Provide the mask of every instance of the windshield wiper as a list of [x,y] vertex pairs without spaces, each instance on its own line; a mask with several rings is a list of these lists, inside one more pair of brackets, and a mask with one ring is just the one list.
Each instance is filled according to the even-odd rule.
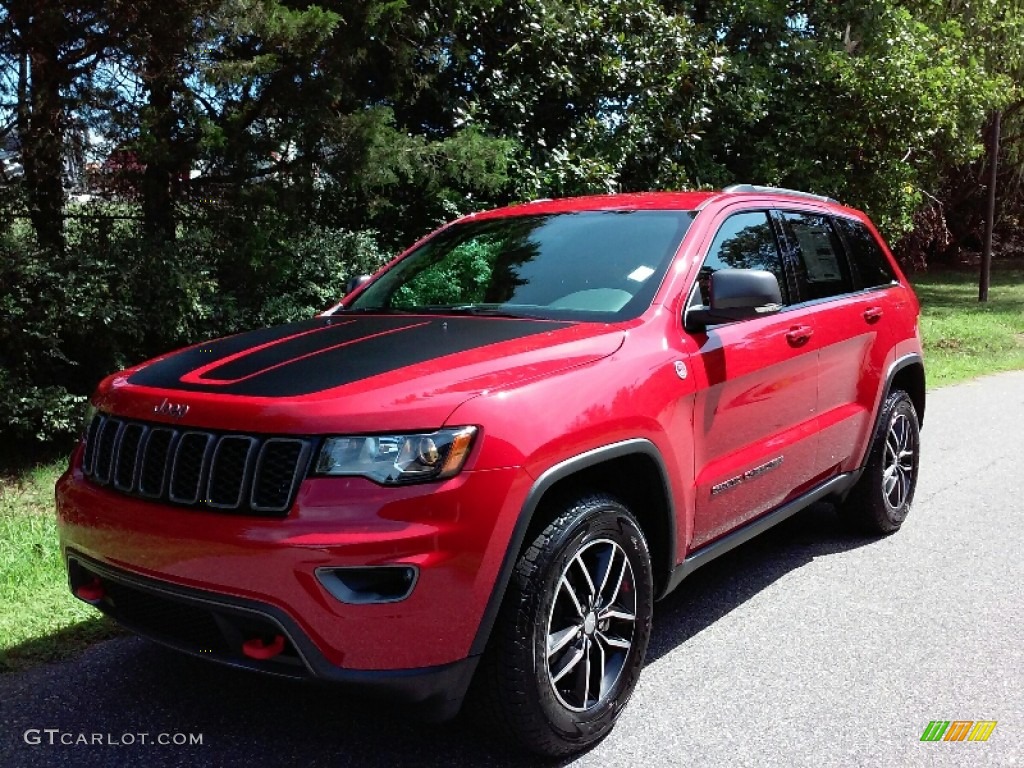
[[390,314],[413,315],[417,314],[479,316],[519,319],[536,317],[529,314],[512,312],[500,305],[471,304],[451,305],[427,305],[405,308],[379,307],[356,307],[348,308],[342,307],[334,311],[333,315],[350,314]]
[[501,305],[487,304],[463,304],[461,305],[430,305],[419,307],[414,311],[433,314],[452,314],[474,316],[503,317],[517,319],[531,316],[527,314],[519,313],[510,311]]
[[350,308],[340,307],[332,314],[416,314],[418,310],[403,309],[386,307],[354,307]]

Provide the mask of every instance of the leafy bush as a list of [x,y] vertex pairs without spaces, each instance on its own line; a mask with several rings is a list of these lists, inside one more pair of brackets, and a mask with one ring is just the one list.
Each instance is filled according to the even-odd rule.
[[61,384],[75,364],[64,352],[61,337],[71,278],[64,264],[55,263],[35,248],[32,241],[0,239],[0,433],[7,437],[47,440],[72,431],[75,427],[75,413],[81,402]]
[[385,260],[373,233],[348,231],[313,225],[294,231],[270,217],[258,225],[244,225],[229,212],[195,218],[180,226],[176,241],[159,243],[144,237],[132,211],[94,205],[89,216],[67,219],[67,251],[56,255],[38,248],[22,220],[15,220],[0,232],[0,435],[11,441],[65,441],[80,429],[85,400],[103,376],[173,348],[252,327],[308,317],[332,304],[340,295],[347,278],[375,270]]
[[280,252],[275,260],[278,271],[278,278],[264,297],[259,317],[264,324],[275,324],[308,317],[331,306],[342,296],[344,285],[352,277],[375,272],[387,259],[378,247],[373,233],[348,231],[315,226],[295,239],[282,243]]

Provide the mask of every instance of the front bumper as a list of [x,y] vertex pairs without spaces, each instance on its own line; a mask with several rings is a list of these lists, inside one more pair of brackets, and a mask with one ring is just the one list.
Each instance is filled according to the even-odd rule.
[[[329,662],[287,613],[263,603],[185,588],[127,573],[95,562],[70,549],[66,551],[69,582],[73,593],[80,594],[84,585],[91,589],[89,603],[133,632],[180,651],[228,665],[291,678],[312,678],[342,684],[353,690],[426,707],[437,718],[455,714],[472,680],[479,657],[470,657],[444,665],[413,669],[389,670],[353,670],[336,667]],[[281,651],[265,658],[255,658],[241,651],[245,643],[255,637],[263,639],[282,638]]]
[[[456,689],[475,664],[470,651],[499,571],[519,509],[532,480],[518,467],[463,473],[445,482],[385,489],[361,478],[312,478],[305,480],[287,517],[267,518],[174,507],[126,496],[95,485],[81,475],[78,456],[57,485],[58,526],[73,589],[97,578],[114,598],[93,604],[130,628],[196,655],[278,674],[336,680],[381,690],[417,702],[451,685]],[[352,604],[339,601],[316,577],[318,568],[413,565],[419,574],[411,594],[399,602]],[[245,633],[285,636],[287,649],[268,664],[245,657],[238,646]],[[181,629],[196,622],[207,625],[207,635],[190,635]],[[164,610],[127,610],[126,605],[159,605]],[[162,614],[179,617],[176,622],[153,620]],[[210,625],[221,633],[210,643]]]

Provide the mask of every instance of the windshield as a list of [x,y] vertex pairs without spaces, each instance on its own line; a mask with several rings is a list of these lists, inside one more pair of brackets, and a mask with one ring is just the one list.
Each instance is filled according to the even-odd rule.
[[430,312],[508,315],[525,317],[605,321],[629,319],[640,315],[650,304],[693,217],[689,211],[596,211],[508,217],[452,225],[403,259],[368,286],[359,296],[339,311]]

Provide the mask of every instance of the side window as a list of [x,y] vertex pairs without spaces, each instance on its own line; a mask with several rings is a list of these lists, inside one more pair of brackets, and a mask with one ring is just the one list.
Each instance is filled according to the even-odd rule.
[[781,212],[796,249],[794,263],[798,288],[801,301],[820,299],[852,292],[854,288],[852,277],[841,243],[827,216],[815,213],[799,212]]
[[711,275],[721,268],[754,269],[767,270],[777,276],[786,302],[786,284],[780,252],[772,225],[766,211],[736,213],[724,222],[715,237],[698,275],[698,280],[701,302],[705,306],[709,304],[709,288]]
[[836,217],[835,221],[847,244],[859,281],[859,288],[871,288],[890,285],[898,279],[888,259],[871,231],[860,221]]

